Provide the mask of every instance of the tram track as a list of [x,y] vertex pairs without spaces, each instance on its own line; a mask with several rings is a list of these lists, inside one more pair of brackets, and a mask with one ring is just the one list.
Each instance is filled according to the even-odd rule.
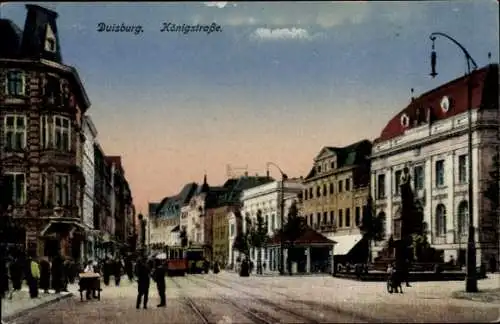
[[[204,275],[203,280],[204,280],[220,287],[237,291],[248,297],[253,301],[259,304],[270,307],[276,312],[286,313],[300,320],[299,323],[316,324],[322,323],[315,319],[304,315],[298,312],[282,306],[274,302],[265,299],[260,296],[246,292],[216,281],[208,279]],[[281,318],[273,316],[265,312],[252,308],[248,308],[240,306],[232,300],[224,296],[219,295],[225,302],[244,313],[245,316],[251,318],[255,323],[272,324],[283,322]],[[206,289],[210,288],[207,284],[203,282],[198,278],[194,279],[193,277],[186,277],[187,280],[197,285]]]
[[[224,278],[224,280],[232,284],[247,288],[253,289],[257,288],[266,290],[267,292],[284,297],[288,302],[300,305],[306,305],[316,309],[314,311],[319,311],[330,312],[342,316],[346,316],[351,318],[357,321],[363,322],[378,323],[383,323],[386,321],[379,320],[375,318],[367,316],[351,311],[347,310],[344,308],[326,304],[313,302],[314,301],[303,300],[297,299],[297,297],[270,289],[266,284],[260,284],[252,286],[243,284],[239,281],[232,279]],[[218,279],[210,278],[214,281],[218,281]],[[242,291],[242,293],[248,293],[243,291]],[[281,288],[287,288],[283,287],[278,287]]]
[[[206,324],[212,324],[209,320],[208,318],[203,312],[195,303],[192,299],[184,294],[181,294],[180,298],[184,304],[192,310],[201,321],[201,323]],[[182,290],[182,286],[177,282],[175,278],[171,277],[170,278],[172,282],[181,293]]]

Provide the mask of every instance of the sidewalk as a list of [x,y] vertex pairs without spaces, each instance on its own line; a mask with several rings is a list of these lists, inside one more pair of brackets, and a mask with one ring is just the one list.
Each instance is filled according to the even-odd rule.
[[22,287],[21,291],[15,292],[11,300],[7,298],[2,300],[2,324],[22,315],[34,309],[45,306],[63,299],[71,297],[74,293],[78,291],[78,284],[72,284],[68,286],[69,292],[63,292],[56,294],[54,290],[49,290],[49,294],[45,294],[42,289],[39,292],[39,297],[35,299],[30,298],[28,287],[24,286]]

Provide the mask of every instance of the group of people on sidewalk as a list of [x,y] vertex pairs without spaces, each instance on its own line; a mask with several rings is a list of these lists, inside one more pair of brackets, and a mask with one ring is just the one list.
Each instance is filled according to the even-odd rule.
[[31,298],[39,298],[39,288],[48,294],[50,288],[54,289],[56,293],[67,291],[68,284],[74,282],[78,272],[73,261],[58,255],[51,258],[44,257],[38,258],[32,254],[27,255],[19,251],[15,251],[8,256],[2,266],[5,268],[1,272],[1,289],[2,295],[7,295],[10,300],[15,293],[21,290],[23,281],[25,281],[29,288],[29,294]]
[[158,294],[161,302],[156,307],[166,307],[166,284],[165,280],[166,272],[166,265],[164,260],[147,259],[146,257],[140,255],[135,266],[135,273],[137,277],[138,287],[138,292],[136,302],[136,308],[139,309],[142,303],[144,309],[147,309],[149,295],[150,279],[152,278],[156,283]]

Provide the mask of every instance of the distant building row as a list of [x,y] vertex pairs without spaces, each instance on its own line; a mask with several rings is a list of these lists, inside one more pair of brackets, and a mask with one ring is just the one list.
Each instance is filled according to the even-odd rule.
[[[286,203],[284,217],[292,200],[299,202],[301,216],[305,218],[311,228],[336,242],[334,252],[339,261],[354,262],[357,247],[364,239],[359,229],[368,197],[374,197],[375,214],[383,221],[383,233],[386,240],[397,233],[401,210],[400,181],[403,168],[408,167],[412,176],[417,205],[422,208],[428,240],[434,248],[442,252],[443,262],[452,257],[460,263],[465,263],[466,238],[468,223],[467,160],[467,79],[463,77],[452,81],[411,100],[410,104],[390,120],[374,143],[364,140],[345,147],[323,147],[315,158],[310,172],[306,177],[282,182],[266,177],[242,176],[236,179],[230,179],[221,187],[209,187],[205,181],[201,186],[188,184],[178,196],[165,198],[160,204],[151,204],[149,217],[152,221],[150,244],[179,245],[178,231],[184,226],[190,241],[205,245],[212,258],[226,264],[234,264],[236,255],[232,245],[239,229],[245,232],[244,216],[254,219],[259,209],[269,225],[269,236],[280,227],[279,194],[283,185]],[[498,208],[486,192],[500,181],[498,177],[499,165],[494,162],[500,148],[499,124],[498,64],[493,64],[476,71],[472,75],[473,185],[474,226],[476,230],[477,262],[499,261],[499,225]],[[264,251],[263,258],[271,271],[277,269],[271,253]],[[376,242],[371,251],[374,258],[382,249],[384,242]],[[255,251],[250,256],[255,259]]]

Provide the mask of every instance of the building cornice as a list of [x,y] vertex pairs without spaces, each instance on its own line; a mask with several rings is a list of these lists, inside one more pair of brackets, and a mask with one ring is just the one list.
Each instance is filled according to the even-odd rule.
[[[467,134],[468,130],[468,126],[464,125],[463,127],[457,128],[450,130],[434,135],[427,137],[422,138],[417,140],[399,145],[376,153],[371,155],[370,160],[381,159],[401,153],[408,151],[437,143],[445,140],[450,138],[462,136]],[[485,123],[475,123],[472,127],[472,132],[491,129],[498,130],[498,125],[493,125]]]
[[85,115],[84,117],[84,121],[85,123],[89,128],[94,138],[97,137],[98,133],[97,129],[95,125],[92,120],[92,119],[89,115]]

